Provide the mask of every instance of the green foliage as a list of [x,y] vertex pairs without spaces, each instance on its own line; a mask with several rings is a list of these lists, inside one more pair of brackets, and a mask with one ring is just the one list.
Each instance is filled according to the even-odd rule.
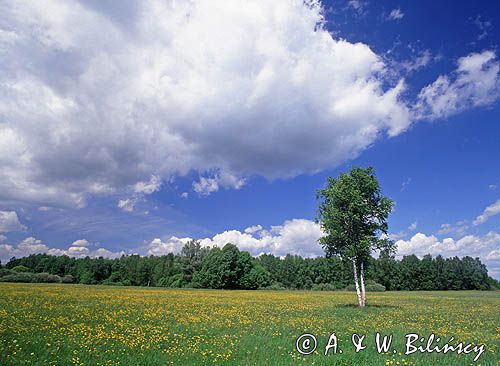
[[[323,257],[307,258],[291,255],[282,258],[266,254],[254,259],[246,252],[242,252],[233,246],[228,246],[226,255],[222,256],[223,249],[211,249],[207,250],[211,257],[205,256],[202,262],[204,267],[198,264],[188,265],[194,269],[192,281],[186,281],[186,272],[181,268],[187,268],[188,256],[170,254],[165,256],[155,257],[125,256],[114,259],[72,258],[65,256],[52,256],[45,254],[38,254],[12,260],[7,264],[7,268],[0,268],[0,281],[34,282],[34,274],[27,272],[16,272],[11,269],[21,265],[43,272],[58,275],[63,283],[79,283],[133,286],[149,286],[209,288],[215,286],[222,288],[255,289],[259,288],[284,289],[308,289],[315,290],[322,287],[342,290],[352,282],[352,263],[337,257],[327,258]],[[367,285],[371,279],[391,290],[485,290],[498,287],[498,281],[488,277],[487,270],[478,258],[465,257],[461,259],[457,257],[449,258],[425,256],[421,259],[415,256],[409,256],[397,261],[390,252],[384,251],[378,259],[368,258],[366,265],[366,273]],[[108,274],[107,278],[102,279],[103,274]]]
[[102,281],[102,285],[115,286],[123,286],[125,285],[121,282],[112,281],[109,279],[105,279],[107,280]]
[[6,268],[0,268],[0,277],[6,276],[7,275],[16,274],[16,272],[10,269]]
[[241,288],[246,289],[253,289],[264,288],[268,286],[271,282],[271,278],[269,272],[264,269],[261,265],[256,265],[248,272],[244,274],[240,281]]
[[17,272],[19,273],[8,274],[4,276],[0,277],[0,282],[21,282],[50,283],[60,283],[62,279],[58,276],[47,273],[36,273],[36,274],[28,272]]
[[276,282],[264,288],[264,290],[279,291],[283,291],[288,289],[281,284],[282,283]]
[[[367,280],[366,283],[365,288],[367,292],[382,292],[386,291],[386,290],[385,286],[376,282],[372,280]],[[355,285],[350,285],[346,287],[345,290],[350,291],[355,291]]]
[[386,291],[386,290],[385,286],[376,282],[372,280],[367,280],[365,285],[367,293],[368,292],[382,292]]
[[180,270],[183,275],[184,279],[180,283],[184,284],[191,282],[193,277],[194,273],[200,269],[204,259],[209,253],[210,249],[205,247],[201,247],[200,242],[195,240],[191,240],[185,244],[182,249],[180,255],[178,259]]
[[29,272],[31,271],[30,268],[27,267],[22,265],[19,265],[12,268],[12,270],[16,272]]
[[181,288],[185,286],[187,284],[182,273],[178,273],[174,275],[167,277],[163,277],[157,282],[157,286],[162,287],[177,288]]
[[10,274],[3,276],[0,278],[0,282],[34,282],[34,274],[25,272],[19,272],[21,273]]
[[61,283],[61,279],[58,275],[54,275],[44,272],[43,273],[39,273],[35,274],[34,273],[33,282],[44,283]]
[[73,276],[69,274],[66,275],[61,278],[61,282],[64,283],[74,283],[75,280]]
[[340,256],[347,259],[355,259],[359,262],[366,261],[370,256],[372,250],[392,250],[394,245],[391,241],[379,238],[381,233],[387,234],[387,219],[393,207],[393,201],[381,195],[380,186],[371,167],[365,169],[357,167],[353,167],[348,174],[343,173],[337,178],[328,177],[326,188],[318,190],[317,197],[322,200],[319,205],[317,218],[326,234],[319,240],[328,256]]
[[[221,249],[217,247],[212,248],[203,261],[200,270],[193,275],[193,282],[199,287],[219,289],[234,289],[245,288],[244,285],[250,285],[250,273],[253,267],[253,259],[248,252],[240,252],[238,248],[233,244],[228,243]],[[240,282],[245,278],[245,283]]]

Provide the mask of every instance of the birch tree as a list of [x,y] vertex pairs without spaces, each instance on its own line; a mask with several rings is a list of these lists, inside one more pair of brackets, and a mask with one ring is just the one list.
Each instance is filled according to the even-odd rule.
[[363,308],[366,304],[365,281],[365,269],[367,261],[374,250],[383,250],[390,251],[394,250],[394,242],[381,237],[387,237],[388,224],[387,219],[393,207],[393,200],[382,196],[379,183],[374,174],[373,167],[364,168],[353,167],[348,174],[343,173],[337,178],[329,177],[325,188],[317,191],[317,198],[321,200],[318,208],[317,219],[326,235],[319,240],[325,251],[326,257],[339,256],[344,260],[352,261],[353,273],[358,301],[358,305]]

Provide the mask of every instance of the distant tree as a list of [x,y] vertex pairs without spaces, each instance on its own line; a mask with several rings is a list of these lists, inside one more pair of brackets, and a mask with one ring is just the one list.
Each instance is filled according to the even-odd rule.
[[412,291],[421,289],[422,276],[421,269],[421,262],[416,255],[413,254],[408,256],[404,256],[401,261],[400,265],[401,274],[403,278],[403,283],[402,290],[407,290]]
[[[255,289],[259,288],[280,289],[288,288],[299,289],[326,290],[350,288],[357,289],[352,282],[353,265],[351,261],[342,259],[338,256],[332,257],[303,258],[296,255],[288,255],[283,258],[268,254],[253,258],[246,252],[241,252],[233,245],[214,249],[200,248],[194,241],[178,255],[171,253],[161,256],[149,256],[129,255],[114,259],[100,258],[77,258],[44,254],[33,254],[26,257],[11,259],[0,271],[0,282],[55,282],[74,283],[138,286],[187,287]],[[498,281],[488,277],[487,267],[477,258],[466,257],[444,258],[439,255],[435,258],[427,254],[421,259],[413,255],[407,256],[397,261],[391,251],[382,250],[378,258],[368,257],[365,263],[363,277],[366,281],[365,286],[366,291],[381,289],[381,285],[389,290],[478,290],[499,289]],[[209,260],[203,253],[212,252]],[[191,272],[193,278],[188,281],[188,277]]]
[[420,262],[420,273],[421,273],[419,290],[434,290],[437,286],[436,280],[437,278],[437,270],[436,263],[430,254],[426,254]]
[[371,167],[365,169],[357,167],[353,167],[348,174],[343,173],[337,178],[328,177],[326,188],[318,190],[317,198],[322,200],[318,209],[317,219],[326,235],[319,240],[328,257],[337,256],[352,262],[354,278],[359,306],[364,307],[366,303],[365,284],[365,274],[364,267],[373,250],[384,250],[389,251],[394,248],[394,243],[387,239],[380,239],[380,234],[387,234],[387,219],[393,207],[393,201],[381,195],[379,184]]
[[184,275],[185,282],[191,282],[194,273],[200,269],[204,258],[209,254],[210,248],[202,247],[199,241],[195,240],[190,240],[185,244],[181,250],[179,262],[180,262],[181,270]]
[[207,288],[224,289],[234,289],[243,288],[241,281],[253,268],[253,259],[248,252],[240,252],[238,248],[233,244],[228,243],[221,249],[217,247],[212,248],[207,256],[203,260],[200,270],[196,272],[193,278],[194,285]]
[[395,259],[393,253],[384,250],[380,252],[379,258],[375,261],[374,266],[374,279],[379,283],[385,286],[387,290],[398,290],[401,283],[400,279],[401,275],[401,271],[399,269],[399,263]]
[[265,288],[271,284],[271,278],[269,272],[260,265],[255,265],[251,270],[244,274],[240,280],[240,284],[241,288],[246,289],[252,289]]

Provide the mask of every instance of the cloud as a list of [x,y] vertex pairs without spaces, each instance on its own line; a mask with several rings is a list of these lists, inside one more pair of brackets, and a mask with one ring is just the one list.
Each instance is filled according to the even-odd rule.
[[139,181],[130,188],[133,192],[129,198],[119,199],[117,205],[122,211],[130,213],[134,211],[136,206],[139,202],[146,201],[145,196],[153,194],[155,192],[159,191],[162,184],[161,178],[156,175],[152,175],[149,181]]
[[360,15],[366,14],[365,13],[367,5],[367,2],[363,0],[349,0],[348,5],[348,7],[352,8],[354,10]]
[[90,243],[85,239],[80,239],[75,241],[70,245],[75,246],[82,247],[86,247],[90,245]]
[[219,186],[217,179],[213,178],[210,178],[200,177],[200,180],[197,182],[193,182],[193,190],[201,195],[209,195],[214,192],[218,192]]
[[403,230],[396,233],[389,233],[388,235],[384,234],[381,235],[381,238],[388,238],[393,241],[398,240],[405,237],[409,235],[409,233],[415,231],[417,227],[418,223],[416,220],[415,222],[411,223],[406,230]]
[[491,190],[494,190],[498,188],[498,185],[494,184],[491,184],[487,187]]
[[214,192],[218,191],[220,187],[228,188],[239,189],[245,184],[245,179],[233,175],[225,172],[215,174],[212,178],[200,177],[199,182],[193,182],[193,190],[201,195],[209,195]]
[[153,255],[158,256],[165,255],[171,253],[179,253],[183,246],[192,239],[190,238],[178,238],[172,235],[168,240],[164,241],[158,238],[153,239],[148,246],[147,255]]
[[26,227],[20,222],[16,212],[14,211],[0,211],[0,232],[11,232],[22,231],[26,229]]
[[488,50],[481,53],[472,53],[458,60],[458,66],[454,73],[454,78],[444,75],[439,76],[436,81],[422,89],[419,94],[416,106],[414,110],[414,118],[419,119],[437,119],[444,118],[470,108],[490,105],[500,98],[500,81],[499,77],[500,63],[497,59],[494,51]]
[[490,218],[495,215],[500,214],[500,199],[494,203],[487,207],[485,209],[481,215],[477,216],[473,223],[476,226],[484,223]]
[[0,234],[0,242],[1,242],[7,239],[8,238],[4,235]]
[[263,227],[260,225],[255,225],[253,226],[247,227],[244,231],[244,233],[251,234],[258,232],[263,230]]
[[438,233],[440,235],[446,235],[461,236],[465,235],[467,231],[470,227],[470,223],[466,220],[462,220],[460,221],[459,221],[454,224],[445,223],[441,225],[439,230]]
[[133,212],[136,204],[138,200],[136,197],[131,197],[133,198],[124,199],[120,199],[117,204],[117,207],[126,212]]
[[[263,253],[269,253],[284,257],[287,253],[311,257],[325,254],[317,240],[323,235],[320,226],[313,221],[302,219],[286,220],[282,225],[274,226],[267,230],[260,225],[248,227],[242,232],[235,230],[228,230],[217,234],[210,238],[204,238],[200,240],[202,246],[208,247],[217,246],[222,247],[229,242],[236,245],[242,250],[248,251],[253,255],[259,255]],[[30,236],[16,246],[5,244],[0,244],[0,260],[7,261],[13,256],[21,257],[37,253],[47,253],[53,255],[66,255],[79,258],[87,256],[94,257],[102,256],[109,258],[116,258],[126,253],[122,251],[113,252],[105,248],[89,249],[90,243],[85,239],[76,240],[67,249],[51,248],[40,240]],[[144,247],[138,248],[137,252],[148,255],[160,256],[170,253],[179,253],[184,245],[193,238],[189,237],[180,237],[172,236],[167,239],[155,238]]]
[[426,254],[430,254],[434,256],[441,255],[445,257],[450,257],[457,256],[461,257],[465,256],[478,257],[487,265],[490,276],[500,278],[500,261],[498,257],[498,249],[500,245],[500,234],[494,232],[490,232],[483,236],[467,235],[457,240],[450,238],[445,238],[441,240],[432,235],[428,236],[422,233],[418,233],[408,240],[399,240],[396,242],[397,248],[397,252],[399,256],[414,254],[421,257]]
[[[269,253],[279,256],[283,256],[287,254],[295,254],[307,257],[312,257],[325,254],[322,248],[317,241],[323,234],[319,225],[312,221],[304,219],[294,219],[285,221],[283,225],[273,226],[268,230],[263,229],[262,225],[257,225],[247,228],[242,232],[235,230],[228,230],[217,234],[210,238],[206,238],[199,240],[202,246],[210,247],[215,246],[222,247],[228,243],[232,243],[238,246],[240,250],[247,251],[256,256],[265,253]],[[184,244],[193,239],[188,237],[180,238],[173,236],[167,240],[155,239],[148,245],[147,254],[157,255],[166,254],[171,252],[178,253]]]
[[0,200],[79,207],[84,206],[88,195],[122,193],[133,187],[145,195],[158,188],[157,182],[196,172],[205,177],[211,172],[234,177],[233,185],[208,176],[207,189],[242,186],[245,177],[257,175],[270,179],[287,178],[332,168],[356,156],[382,136],[399,134],[410,126],[409,112],[400,95],[405,89],[403,81],[392,84],[382,59],[367,45],[334,38],[323,26],[323,12],[318,2],[286,1],[204,1],[182,2],[142,1],[124,10],[94,3],[53,0],[42,3],[29,1],[6,1],[0,6],[3,15],[1,44],[0,103]]
[[404,13],[402,12],[400,8],[394,8],[389,14],[387,18],[387,19],[392,20],[399,20],[403,18],[404,17]]
[[400,192],[401,190],[401,192],[405,190],[410,183],[411,183],[412,179],[410,176],[409,178],[404,181],[401,185]]
[[134,192],[137,193],[141,193],[147,195],[151,194],[159,190],[161,185],[161,178],[155,175],[152,175],[149,181],[143,182],[142,181],[138,182],[134,185]]
[[53,207],[44,206],[40,206],[39,208],[38,206],[38,211],[46,212],[49,211],[53,210]]
[[52,248],[45,244],[40,240],[33,237],[27,237],[15,246],[8,244],[0,244],[0,260],[5,263],[11,258],[15,257],[19,258],[34,254],[44,253],[52,255],[67,255],[73,257],[79,258],[87,256],[93,257],[97,257],[101,256],[107,258],[115,258],[125,254],[123,251],[117,252],[113,252],[103,248],[98,248],[95,250],[91,250],[87,247],[89,243],[86,239],[81,239],[74,242],[66,249]]
[[414,57],[411,60],[402,62],[399,66],[400,66],[408,73],[416,71],[421,69],[428,65],[433,59],[432,55],[430,51],[430,50],[427,49],[422,51]]
[[487,37],[489,31],[492,27],[492,25],[491,21],[487,20],[482,20],[482,16],[478,15],[477,16],[474,20],[474,24],[476,25],[480,32],[480,33],[477,38],[477,40],[481,40]]
[[8,244],[0,244],[0,261],[4,264],[11,258],[15,255],[13,255],[14,250],[13,246]]
[[189,194],[188,192],[185,192],[181,193],[180,197],[184,199],[187,199],[189,195]]
[[67,255],[75,257],[84,257],[88,255],[89,255],[89,250],[87,247],[81,246],[71,246],[66,250]]
[[48,247],[39,240],[33,237],[28,237],[18,244],[17,249],[22,253],[30,253],[28,254],[42,253],[48,251]]
[[114,258],[118,258],[124,255],[125,255],[125,251],[113,252],[104,248],[97,248],[94,252],[93,250],[92,256],[97,257],[109,258],[113,259]]

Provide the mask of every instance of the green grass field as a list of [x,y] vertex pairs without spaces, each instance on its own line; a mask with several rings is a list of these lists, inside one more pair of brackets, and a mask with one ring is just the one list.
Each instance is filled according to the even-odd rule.
[[[0,365],[208,365],[295,365],[499,365],[500,292],[401,292],[369,293],[367,309],[355,308],[355,294],[348,292],[171,290],[167,289],[48,284],[20,284],[0,283]],[[474,354],[415,353],[405,357],[405,334],[412,332],[427,337],[433,332],[442,339],[441,345],[454,335],[453,345],[459,342],[485,344],[485,351],[477,362],[473,362]],[[297,338],[304,332],[315,334],[319,346],[315,352],[307,356],[301,355],[295,348]],[[394,336],[389,354],[377,353],[374,340],[375,332]],[[323,355],[324,348],[332,331],[336,333],[342,353]],[[355,354],[351,339],[351,333],[365,334],[366,349]]]

